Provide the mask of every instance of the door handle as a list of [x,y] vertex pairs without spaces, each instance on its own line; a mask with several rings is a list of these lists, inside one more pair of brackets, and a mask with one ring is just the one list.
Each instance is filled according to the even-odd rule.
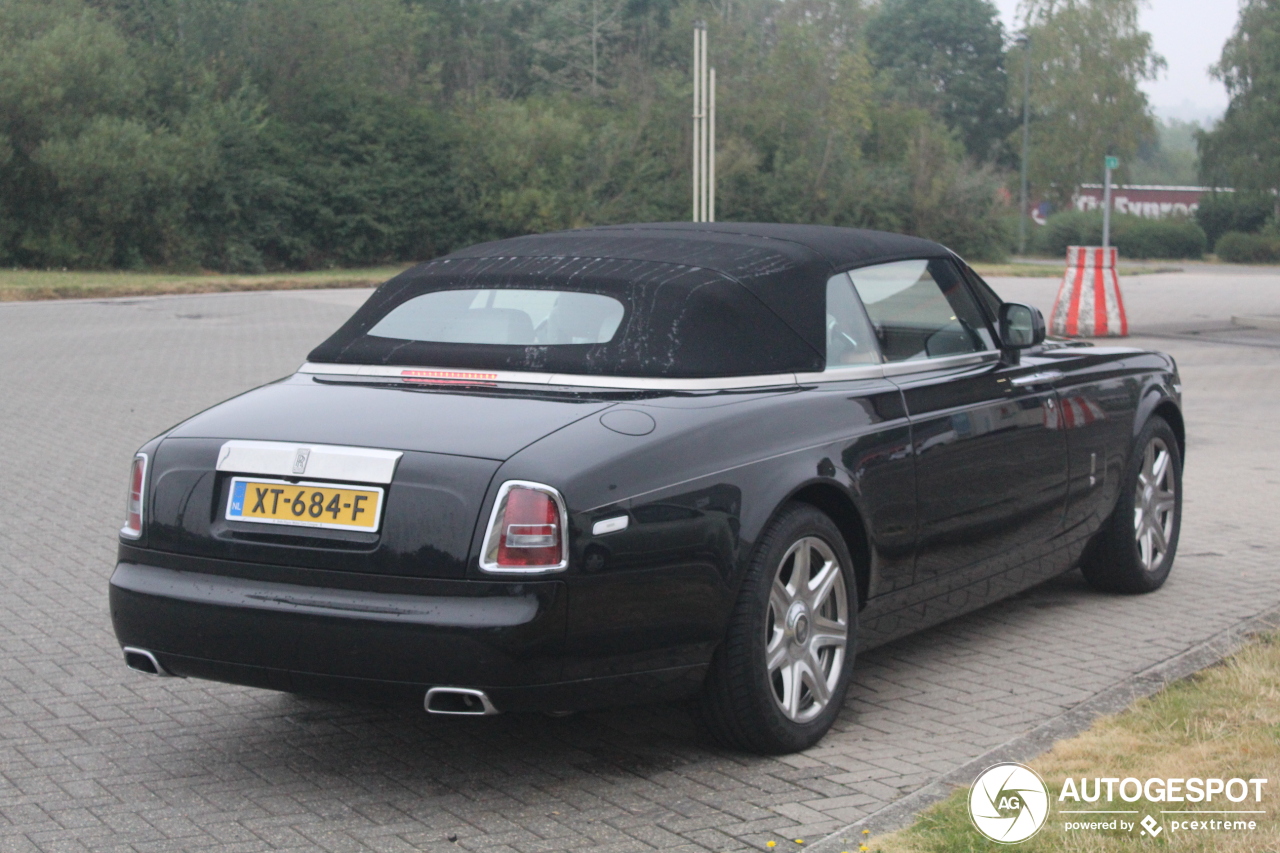
[[1062,371],[1052,370],[1016,377],[1010,380],[1011,384],[1018,387],[1041,384],[1048,384],[1060,379],[1063,375]]

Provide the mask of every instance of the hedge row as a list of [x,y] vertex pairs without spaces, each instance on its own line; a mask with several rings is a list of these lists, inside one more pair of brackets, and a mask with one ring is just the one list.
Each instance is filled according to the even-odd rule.
[[1275,210],[1275,198],[1269,194],[1240,192],[1209,192],[1201,197],[1194,219],[1205,231],[1209,244],[1215,246],[1223,235],[1229,232],[1255,233],[1261,229]]
[[1280,262],[1280,235],[1273,233],[1245,233],[1238,231],[1229,231],[1220,237],[1215,247],[1215,252],[1221,260],[1234,263],[1267,263]]
[[[1111,219],[1110,243],[1117,248],[1121,257],[1151,259],[1194,259],[1202,257],[1208,246],[1206,234],[1199,225],[1187,218],[1150,219],[1126,214],[1114,214]],[[1045,226],[1037,230],[1032,247],[1039,253],[1064,256],[1068,245],[1100,245],[1102,237],[1102,214],[1093,212],[1067,211],[1049,216]]]

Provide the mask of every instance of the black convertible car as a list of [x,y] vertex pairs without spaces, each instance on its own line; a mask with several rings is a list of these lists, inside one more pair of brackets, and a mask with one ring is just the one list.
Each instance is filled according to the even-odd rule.
[[491,242],[418,265],[384,284],[295,374],[215,406],[146,443],[136,455],[109,607],[129,667],[157,675],[199,677],[293,692],[366,692],[409,698],[434,713],[558,712],[628,702],[697,696],[709,730],[724,743],[759,752],[790,752],[816,743],[840,712],[857,648],[862,650],[995,601],[1079,565],[1092,585],[1125,593],[1155,590],[1168,576],[1178,540],[1184,436],[1177,366],[1163,353],[1046,340],[1039,311],[1003,301],[952,252],[928,240],[837,227],[721,224],[613,226]]

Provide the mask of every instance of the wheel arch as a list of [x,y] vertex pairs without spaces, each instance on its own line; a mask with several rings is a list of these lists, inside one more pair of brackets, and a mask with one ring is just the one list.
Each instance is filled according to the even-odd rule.
[[1181,410],[1173,400],[1166,398],[1155,406],[1151,413],[1152,416],[1158,416],[1162,418],[1169,424],[1175,435],[1179,449],[1179,457],[1185,461],[1186,455],[1186,444],[1185,425]]
[[838,486],[828,482],[816,482],[805,485],[789,496],[782,506],[788,503],[805,503],[824,513],[834,522],[841,533],[852,558],[860,610],[866,606],[869,588],[871,557],[870,548],[865,525],[861,515],[851,498]]

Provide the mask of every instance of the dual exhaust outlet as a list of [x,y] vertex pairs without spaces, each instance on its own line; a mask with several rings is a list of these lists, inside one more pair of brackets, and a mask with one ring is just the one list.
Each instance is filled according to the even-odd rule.
[[[470,688],[448,687],[434,687],[425,692],[424,707],[428,713],[446,715],[494,715],[499,713],[484,691]],[[132,670],[159,677],[169,677],[173,675],[162,666],[151,651],[135,647],[124,647],[123,652],[126,665]]]

